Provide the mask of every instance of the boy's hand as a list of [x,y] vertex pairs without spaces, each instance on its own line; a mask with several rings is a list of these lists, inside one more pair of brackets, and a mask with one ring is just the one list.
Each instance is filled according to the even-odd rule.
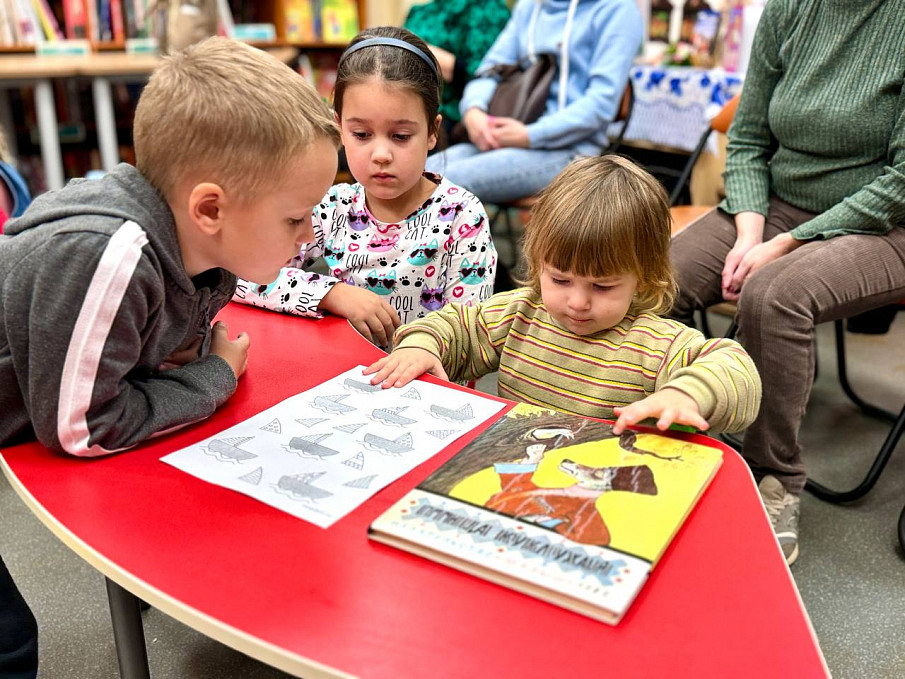
[[703,431],[709,428],[709,424],[700,414],[697,404],[693,399],[677,389],[665,388],[648,397],[625,407],[617,407],[613,409],[618,418],[613,427],[613,433],[619,436],[627,426],[636,424],[647,418],[657,418],[656,427],[661,430],[667,430],[671,424],[676,423],[691,426]]
[[166,358],[159,368],[164,371],[180,367],[188,364],[198,359],[203,338],[200,334],[187,347],[180,350],[175,351]]
[[423,374],[428,373],[447,381],[449,381],[440,361],[435,355],[423,349],[415,348],[404,348],[395,350],[388,356],[379,360],[364,370],[363,375],[376,373],[370,381],[371,385],[381,383],[383,388],[402,387]]
[[230,340],[228,336],[228,327],[221,321],[217,321],[213,326],[210,353],[218,355],[226,361],[232,369],[237,379],[245,372],[247,365],[247,357],[250,339],[246,332],[241,332],[235,340]]
[[389,345],[394,331],[401,323],[396,311],[378,295],[368,290],[343,283],[338,281],[321,300],[319,308],[341,317],[347,318],[355,329],[372,343],[382,346]]

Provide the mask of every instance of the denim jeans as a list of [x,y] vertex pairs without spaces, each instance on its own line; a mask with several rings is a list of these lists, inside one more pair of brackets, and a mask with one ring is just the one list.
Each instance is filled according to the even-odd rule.
[[529,196],[543,189],[573,160],[581,155],[594,155],[600,151],[592,144],[582,144],[572,148],[551,150],[537,149],[503,148],[482,152],[471,143],[461,143],[428,157],[425,169],[444,176],[452,182],[473,192],[481,201],[489,203],[502,203]]
[[25,601],[18,590],[1,557],[0,560],[0,679],[33,679],[37,676],[38,660],[38,631],[35,619]]

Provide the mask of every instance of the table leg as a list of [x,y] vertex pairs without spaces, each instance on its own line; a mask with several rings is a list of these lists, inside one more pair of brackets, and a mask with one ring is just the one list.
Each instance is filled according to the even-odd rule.
[[111,87],[109,79],[101,77],[94,77],[92,81],[92,87],[98,143],[103,169],[109,172],[120,162],[114,111],[112,100]]
[[135,596],[108,578],[106,578],[106,585],[121,679],[150,679],[150,675],[148,663],[140,609],[140,600]]
[[0,92],[0,126],[4,128],[8,148],[14,165],[17,165],[18,157],[18,152],[14,121],[9,100],[8,89],[4,88]]
[[47,187],[52,190],[62,188],[64,184],[64,177],[53,91],[50,79],[42,79],[35,82],[35,99],[41,151],[44,167]]

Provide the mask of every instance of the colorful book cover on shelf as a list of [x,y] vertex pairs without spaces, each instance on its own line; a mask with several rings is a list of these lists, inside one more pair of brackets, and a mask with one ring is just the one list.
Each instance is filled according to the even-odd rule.
[[319,39],[315,19],[315,8],[312,0],[285,0],[285,28],[286,40],[293,42],[313,42]]
[[359,31],[359,20],[356,0],[320,0],[320,24],[321,38],[324,42],[333,43],[348,43]]
[[723,461],[720,449],[652,433],[628,431],[614,437],[611,424],[520,403],[374,521],[369,532],[371,538],[437,561],[614,625],[620,620]]

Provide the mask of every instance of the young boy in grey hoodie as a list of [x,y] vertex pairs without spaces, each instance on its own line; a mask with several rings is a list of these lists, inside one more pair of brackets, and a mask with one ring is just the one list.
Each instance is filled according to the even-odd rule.
[[[303,78],[264,52],[226,39],[212,38],[161,61],[140,98],[134,120],[135,167],[123,163],[99,181],[74,180],[61,190],[39,196],[21,218],[8,222],[0,239],[0,445],[37,438],[44,446],[78,456],[96,456],[127,449],[158,433],[204,419],[231,396],[245,367],[249,338],[243,333],[231,341],[224,324],[210,321],[232,296],[237,276],[253,281],[275,280],[282,266],[313,235],[309,217],[335,178],[339,134],[329,110]],[[34,627],[23,601],[16,606],[20,617],[0,615],[0,675],[4,675],[3,662],[23,648],[20,630]],[[21,600],[0,559],[0,602]]]

